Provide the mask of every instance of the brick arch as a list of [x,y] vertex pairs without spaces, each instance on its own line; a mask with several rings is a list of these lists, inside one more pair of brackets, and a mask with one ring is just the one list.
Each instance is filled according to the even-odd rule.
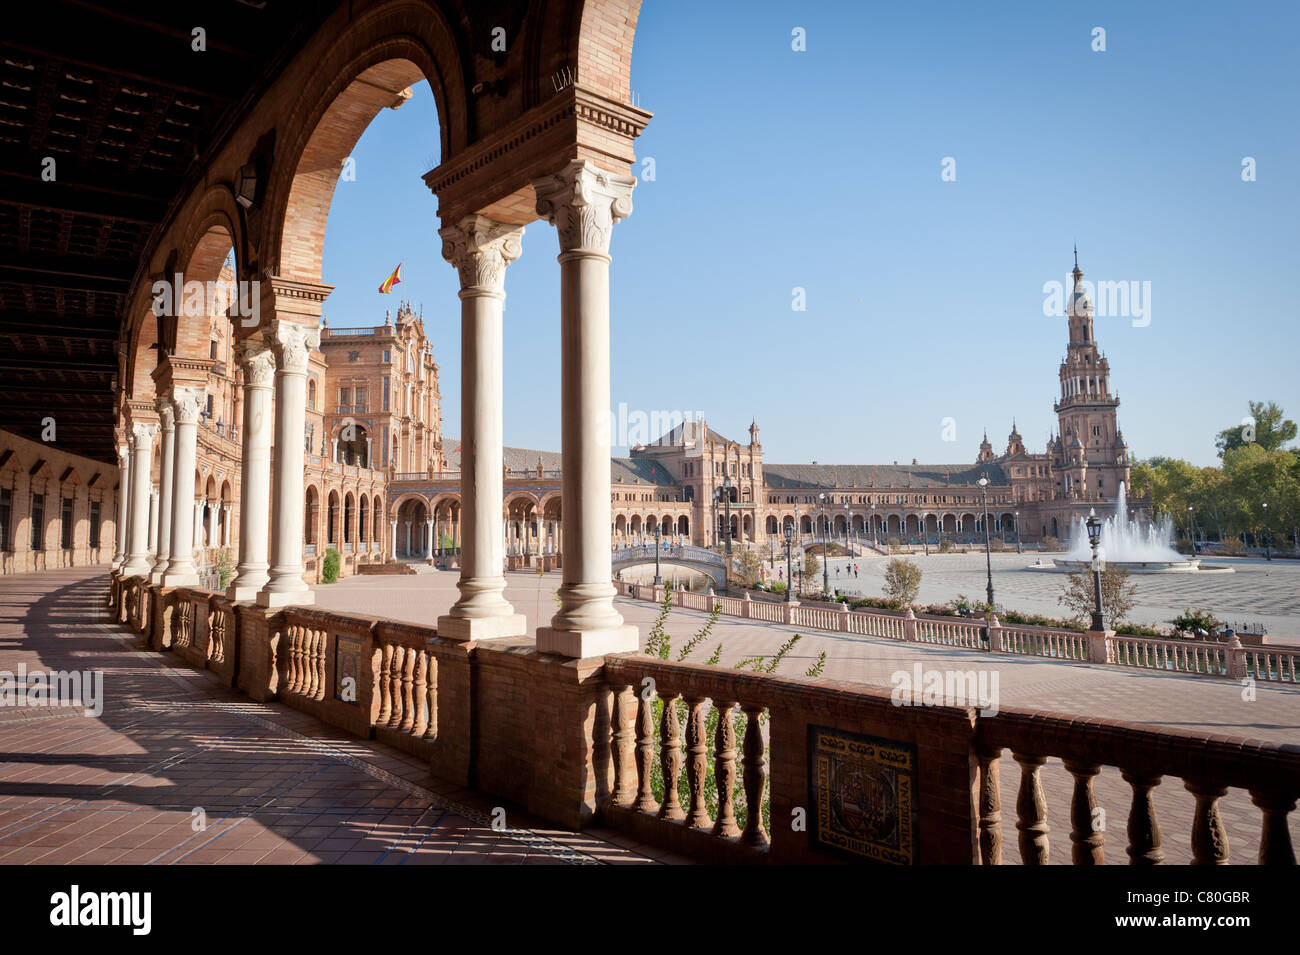
[[388,514],[389,520],[395,520],[403,505],[409,501],[417,501],[423,504],[427,509],[430,508],[430,499],[421,493],[416,491],[410,491],[401,494],[388,502],[389,507]]
[[265,204],[269,213],[262,243],[270,273],[317,284],[321,279],[321,254],[326,220],[342,163],[379,111],[394,104],[398,91],[427,79],[436,104],[442,161],[462,150],[469,142],[470,117],[466,97],[468,65],[463,60],[455,32],[438,8],[413,0],[396,0],[378,5],[349,23],[318,59],[309,87],[304,89],[279,136]]

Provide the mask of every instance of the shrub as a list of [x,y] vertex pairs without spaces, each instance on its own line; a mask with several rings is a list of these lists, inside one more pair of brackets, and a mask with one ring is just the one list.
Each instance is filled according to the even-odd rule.
[[322,566],[322,581],[325,583],[333,583],[338,580],[341,560],[339,552],[332,547],[327,549]]
[[1170,621],[1174,629],[1175,636],[1186,638],[1194,638],[1197,630],[1203,630],[1208,634],[1215,634],[1223,627],[1222,622],[1206,609],[1187,609],[1177,617]]
[[922,575],[921,568],[913,562],[902,558],[891,558],[884,574],[884,594],[904,604],[909,604],[915,601],[919,592]]
[[[1130,582],[1128,572],[1115,564],[1108,564],[1101,573],[1101,587],[1102,609],[1111,628],[1124,622],[1135,603],[1136,585]],[[1095,606],[1096,596],[1092,570],[1082,570],[1069,573],[1057,603],[1063,603],[1078,621],[1089,620]]]
[[1063,549],[1060,542],[1056,537],[1049,535],[1045,535],[1040,539],[1038,547],[1039,551],[1059,551]]
[[1240,556],[1244,551],[1244,546],[1239,538],[1235,536],[1224,538],[1218,550],[1218,553],[1225,556]]
[[219,589],[224,590],[228,587],[233,573],[234,567],[230,549],[224,548],[219,551],[214,568],[218,576],[219,582]]
[[954,551],[955,547],[954,543],[950,540],[942,540],[939,545],[939,553],[950,553]]
[[1007,546],[1002,538],[995,538],[990,539],[989,546],[990,552],[1001,552],[1006,550]]

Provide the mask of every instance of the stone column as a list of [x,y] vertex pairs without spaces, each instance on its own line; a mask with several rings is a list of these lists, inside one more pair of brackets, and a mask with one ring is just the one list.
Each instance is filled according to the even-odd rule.
[[240,345],[237,355],[243,374],[241,471],[239,560],[226,596],[235,601],[253,601],[268,579],[268,523],[270,503],[270,471],[272,428],[272,388],[275,367],[274,356],[266,342],[249,340]]
[[169,559],[162,575],[162,584],[169,587],[198,585],[198,578],[194,562],[196,521],[194,491],[197,450],[197,423],[206,399],[204,389],[196,387],[173,388],[173,406],[175,421],[174,458],[172,480]]
[[304,477],[305,455],[302,441],[305,425],[308,357],[319,344],[321,332],[316,324],[303,324],[277,319],[270,323],[269,337],[276,363],[275,394],[275,445],[277,449],[273,478],[275,491],[271,525],[271,563],[268,582],[257,595],[257,605],[268,607],[312,604],[315,597],[303,579]]
[[425,556],[431,559],[434,554],[434,522],[431,520],[426,521],[427,535],[427,548]]
[[389,559],[392,560],[396,560],[397,556],[397,552],[398,538],[397,534],[398,522],[395,520],[390,520],[392,540],[392,547]]
[[152,585],[160,585],[170,557],[170,549],[174,474],[175,420],[174,407],[170,398],[158,398],[157,404],[161,425],[160,497],[158,515],[157,547],[150,577]]
[[122,569],[123,576],[148,574],[150,567],[148,549],[152,441],[159,428],[155,423],[139,422],[132,425],[130,504],[130,523],[127,541],[127,556]]
[[157,487],[151,487],[149,505],[149,542],[148,551],[150,555],[150,574],[158,551],[158,537],[159,491]]
[[638,634],[613,607],[614,588],[611,578],[611,527],[609,307],[609,244],[614,223],[630,214],[634,177],[602,170],[585,160],[574,160],[560,173],[535,181],[538,213],[556,226],[560,243],[562,374],[562,494],[565,508],[563,582],[559,589],[562,605],[548,627],[537,629],[537,650],[578,658],[638,649]]
[[503,311],[506,266],[521,254],[523,227],[499,223],[482,216],[468,216],[457,225],[440,229],[444,258],[458,269],[461,284],[462,324],[462,519],[465,527],[458,585],[460,596],[447,615],[440,616],[437,624],[439,636],[465,640],[524,635],[527,621],[505,599],[502,502],[503,496]]
[[122,445],[118,447],[119,470],[119,487],[117,512],[115,521],[116,531],[115,552],[113,558],[113,568],[120,569],[126,560],[129,514],[130,460],[129,446]]

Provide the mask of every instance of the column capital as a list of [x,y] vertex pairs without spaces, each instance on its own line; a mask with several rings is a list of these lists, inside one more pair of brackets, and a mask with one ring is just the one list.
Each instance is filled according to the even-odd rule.
[[156,401],[156,406],[161,424],[161,429],[164,433],[173,431],[175,423],[175,413],[174,408],[170,399],[166,397],[159,397]]
[[474,292],[503,293],[506,266],[517,259],[522,253],[523,226],[501,223],[481,215],[472,215],[464,218],[458,224],[440,229],[439,234],[443,241],[442,256],[459,271],[462,292]]
[[264,341],[253,339],[248,339],[239,343],[236,348],[236,359],[244,375],[244,379],[246,387],[272,387],[275,369],[275,358],[271,345]]
[[573,160],[560,172],[534,181],[537,213],[557,227],[562,253],[581,252],[608,255],[613,224],[632,213],[632,193],[637,181],[635,177],[605,170],[586,160]]
[[132,434],[135,450],[142,450],[151,447],[153,438],[158,434],[159,426],[158,422],[135,422],[132,426]]
[[119,463],[119,467],[124,469],[129,466],[130,448],[130,444],[118,445],[117,451]]
[[281,320],[276,320],[271,323],[268,335],[269,344],[274,353],[277,370],[300,374],[306,373],[310,351],[317,348],[320,342],[320,330],[318,326]]
[[206,391],[202,388],[194,387],[178,387],[173,389],[173,402],[175,410],[175,419],[177,424],[197,424],[205,404]]

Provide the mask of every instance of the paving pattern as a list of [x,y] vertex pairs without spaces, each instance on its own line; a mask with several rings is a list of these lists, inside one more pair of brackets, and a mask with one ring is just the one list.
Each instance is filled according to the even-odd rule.
[[259,705],[219,685],[209,673],[170,666],[167,655],[135,651],[135,640],[104,621],[105,574],[82,569],[0,578],[0,671],[102,670],[105,701],[101,715],[86,716],[84,707],[0,707],[0,864],[281,864],[332,863],[385,865],[646,863],[681,860],[617,835],[591,830],[577,834],[551,829],[507,805],[504,832],[491,828],[493,804],[476,793],[460,791],[430,776],[424,763],[395,750],[335,732],[312,718],[277,704]]

